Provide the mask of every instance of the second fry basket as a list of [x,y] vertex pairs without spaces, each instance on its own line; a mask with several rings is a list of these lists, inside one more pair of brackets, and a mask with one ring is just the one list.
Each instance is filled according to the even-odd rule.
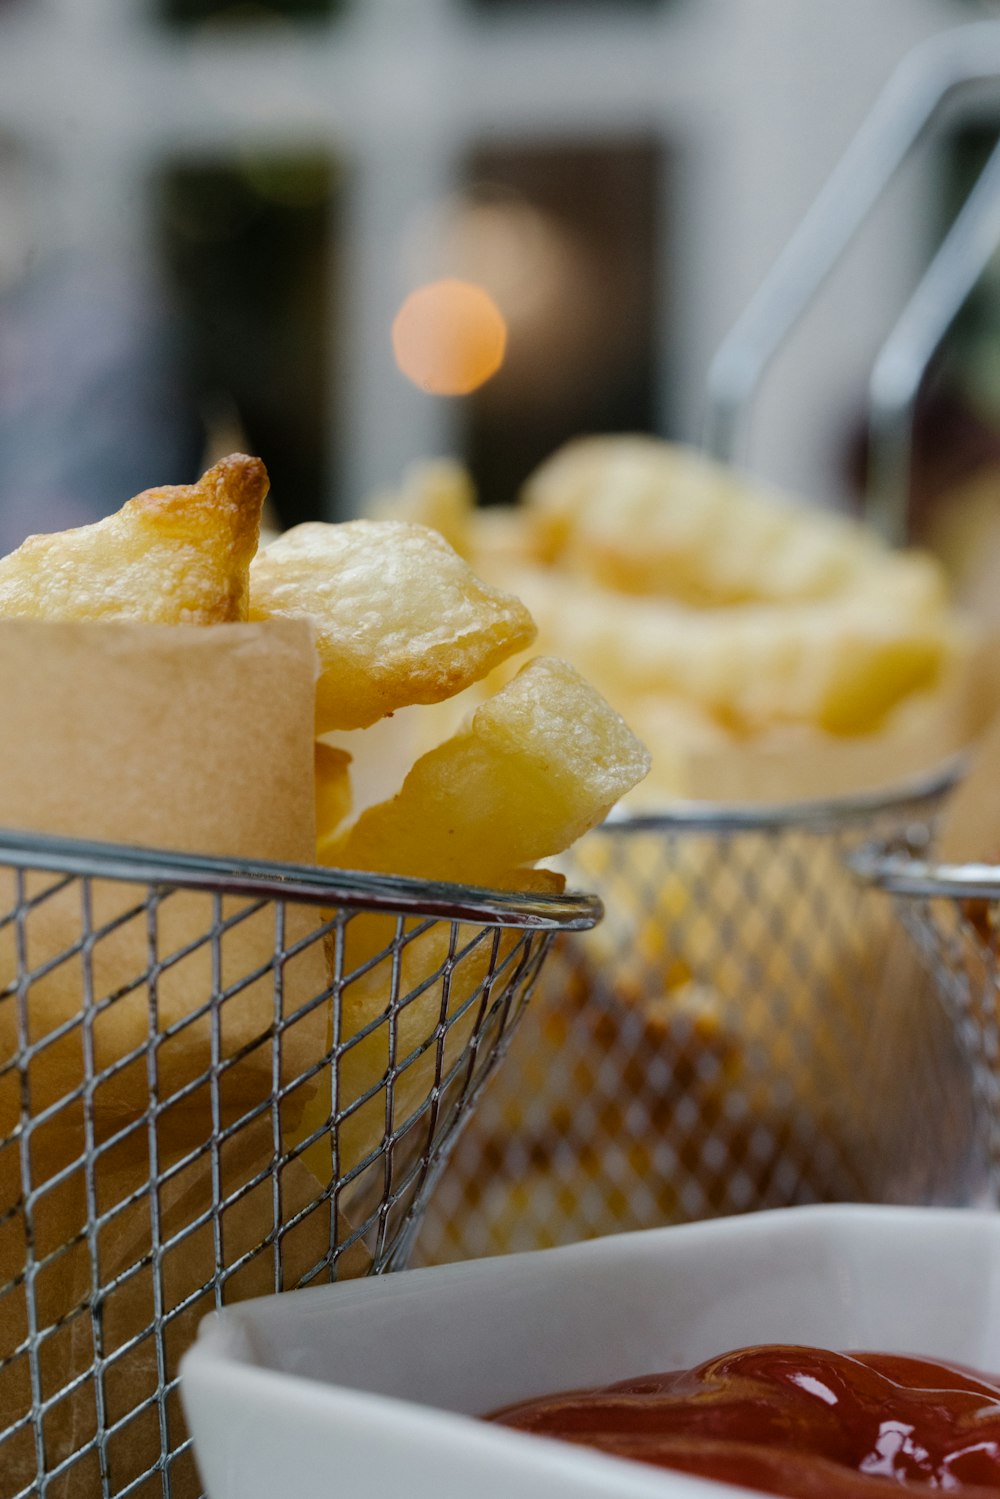
[[417,1262],[437,1262],[553,1245],[608,1233],[763,1208],[827,1200],[958,1203],[976,1200],[984,1181],[967,1064],[938,998],[895,919],[890,899],[860,882],[844,862],[849,853],[879,834],[928,835],[955,773],[949,769],[892,793],[795,806],[729,808],[691,805],[657,815],[621,816],[588,835],[573,852],[570,878],[600,892],[607,915],[598,931],[560,941],[504,1070],[489,1088],[436,1191],[416,1244]]

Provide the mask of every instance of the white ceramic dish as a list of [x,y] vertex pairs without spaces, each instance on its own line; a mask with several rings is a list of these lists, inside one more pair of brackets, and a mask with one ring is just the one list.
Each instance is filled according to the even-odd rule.
[[388,1494],[420,1499],[727,1499],[746,1492],[488,1425],[470,1418],[526,1397],[692,1364],[750,1343],[775,1342],[924,1354],[1000,1373],[1000,1215],[960,1210],[822,1206],[790,1209],[615,1237],[559,1249],[396,1274],[243,1303],[207,1319],[182,1365],[182,1396],[209,1499],[343,1499]]

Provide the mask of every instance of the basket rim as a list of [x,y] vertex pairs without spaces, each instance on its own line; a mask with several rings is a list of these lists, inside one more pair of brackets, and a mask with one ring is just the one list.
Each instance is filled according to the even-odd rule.
[[0,828],[0,864],[17,869],[195,890],[213,894],[267,898],[301,904],[385,912],[399,916],[417,916],[474,922],[484,925],[559,931],[589,930],[603,917],[603,904],[595,894],[574,891],[558,894],[498,890],[468,885],[306,865],[211,856],[50,835]]
[[937,799],[954,788],[966,768],[967,756],[959,753],[933,769],[885,788],[787,803],[769,803],[690,801],[650,810],[632,809],[627,804],[616,806],[596,831],[611,834],[662,831],[730,832],[748,830],[768,831],[791,827],[827,827],[861,821],[881,812],[889,812],[916,801]]
[[904,835],[870,842],[846,854],[845,861],[856,877],[866,884],[895,896],[918,899],[945,897],[957,900],[982,899],[1000,899],[1000,865],[985,863],[950,863],[922,857],[915,842]]

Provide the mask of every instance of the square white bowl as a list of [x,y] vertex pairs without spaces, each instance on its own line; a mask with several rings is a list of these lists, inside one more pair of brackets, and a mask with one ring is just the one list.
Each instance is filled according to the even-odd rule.
[[1000,1374],[1000,1215],[975,1211],[821,1205],[774,1211],[607,1238],[553,1250],[412,1271],[285,1294],[235,1306],[207,1318],[181,1366],[181,1394],[209,1499],[352,1499],[394,1493],[416,1499],[719,1499],[748,1492],[486,1424],[474,1417],[533,1396],[683,1367],[752,1343],[796,1343],[830,1348],[923,1354]]

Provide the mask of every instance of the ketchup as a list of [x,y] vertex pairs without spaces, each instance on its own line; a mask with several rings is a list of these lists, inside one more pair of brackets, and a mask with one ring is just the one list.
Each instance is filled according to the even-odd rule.
[[830,1352],[809,1347],[760,1345],[725,1354],[689,1370],[643,1376],[601,1389],[575,1391],[534,1400],[497,1412],[491,1419],[520,1430],[598,1448],[603,1452],[795,1499],[876,1499],[887,1484],[946,1490],[969,1499],[995,1499],[1000,1489],[1000,1379],[922,1358],[891,1354]]

